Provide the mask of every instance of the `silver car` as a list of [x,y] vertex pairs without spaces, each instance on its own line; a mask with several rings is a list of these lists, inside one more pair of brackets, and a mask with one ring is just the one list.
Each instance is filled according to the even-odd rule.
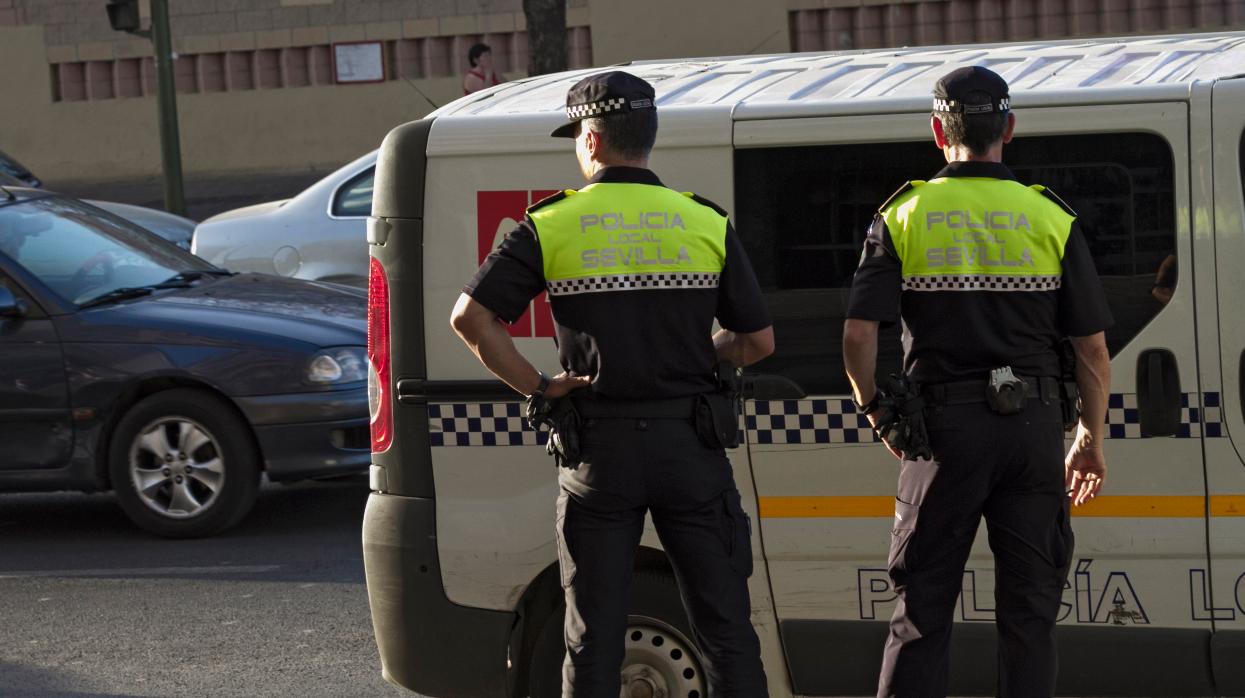
[[191,251],[214,264],[236,272],[256,272],[309,280],[329,281],[364,287],[367,281],[368,255],[366,241],[366,218],[370,213],[377,152],[373,151],[342,167],[291,199],[260,204],[233,210],[209,218],[196,226]]

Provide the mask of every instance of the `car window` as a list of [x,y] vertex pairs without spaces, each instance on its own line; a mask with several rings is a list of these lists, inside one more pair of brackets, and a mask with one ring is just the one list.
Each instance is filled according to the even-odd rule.
[[375,167],[371,167],[349,180],[337,190],[332,206],[332,215],[340,217],[365,217],[371,214]]
[[[927,142],[909,142],[746,149],[735,152],[737,225],[774,316],[777,352],[755,370],[789,376],[811,394],[845,394],[850,392],[841,359],[842,328],[851,281],[859,259],[865,230],[879,206],[908,179],[929,179],[945,165],[941,151]],[[1170,148],[1161,137],[1144,132],[1016,138],[1005,150],[1005,159],[1022,183],[1043,183],[1076,209],[1112,309],[1116,324],[1106,333],[1113,354],[1136,335],[1164,306],[1156,286],[1175,283],[1175,214],[1173,161]],[[879,374],[900,371],[902,354],[898,327],[884,328],[879,345]]]
[[0,250],[62,298],[77,303],[82,303],[118,288],[156,284],[179,272],[197,270],[215,270],[211,265],[151,233],[110,214],[63,197],[44,197],[0,208]]

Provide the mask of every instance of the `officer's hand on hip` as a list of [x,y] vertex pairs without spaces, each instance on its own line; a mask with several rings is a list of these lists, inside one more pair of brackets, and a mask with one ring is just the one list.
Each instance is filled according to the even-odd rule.
[[575,390],[587,387],[591,384],[591,377],[587,376],[569,376],[565,371],[550,379],[549,387],[545,390],[544,394],[547,399],[554,399],[562,397]]
[[1068,496],[1072,498],[1074,505],[1079,506],[1094,498],[1101,489],[1105,481],[1106,463],[1100,444],[1087,437],[1088,435],[1078,431],[1077,437],[1065,460],[1065,484]]

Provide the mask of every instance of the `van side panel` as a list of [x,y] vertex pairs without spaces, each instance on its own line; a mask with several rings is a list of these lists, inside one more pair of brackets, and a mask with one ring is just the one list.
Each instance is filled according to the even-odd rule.
[[[1209,691],[1209,638],[1213,625],[1202,610],[1207,564],[1203,443],[1217,440],[1218,415],[1200,408],[1204,395],[1220,389],[1199,370],[1195,316],[1195,238],[1190,184],[1189,105],[1181,101],[1121,106],[1077,106],[1017,110],[1017,138],[1004,152],[1021,181],[1044,183],[1079,210],[1118,324],[1107,337],[1114,354],[1108,441],[1104,445],[1111,468],[1105,495],[1075,512],[1076,550],[1058,622],[1068,651],[1112,631],[1142,655],[1178,641],[1187,670],[1175,673],[1183,688],[1172,687],[1146,665],[1124,664],[1098,667],[1129,687],[1113,694],[1134,695],[1146,690],[1188,695]],[[740,235],[749,250],[776,322],[777,354],[755,370],[784,374],[806,387],[808,399],[748,404],[748,433],[774,596],[795,683],[802,693],[848,690],[835,676],[857,675],[861,661],[876,669],[882,646],[869,628],[890,618],[897,598],[885,568],[897,465],[852,407],[839,353],[845,301],[864,231],[875,208],[906,179],[931,177],[944,163],[931,144],[927,113],[737,122],[736,202]],[[973,637],[995,621],[993,561],[982,524],[963,581],[955,634]],[[1164,376],[1146,381],[1147,350],[1170,352],[1171,366],[1157,362],[1179,389],[1146,395]],[[1147,401],[1178,418],[1175,433],[1144,433],[1142,411]],[[1152,295],[1156,270],[1170,255],[1180,281],[1165,303]],[[1104,688],[1066,664],[1060,690],[1073,695],[1097,695]],[[977,683],[981,670],[953,673],[953,693],[992,692]],[[879,373],[898,370],[898,332],[884,338]],[[979,664],[995,664],[993,646],[966,644]],[[850,691],[870,690],[864,677]]]
[[[429,401],[439,554],[446,596],[455,604],[502,611],[514,610],[534,580],[557,561],[555,542],[556,470],[539,437],[522,424],[520,396],[506,390],[488,395],[471,392],[493,378],[451,331],[447,322],[452,306],[482,259],[522,220],[526,207],[554,191],[584,186],[569,142],[546,138],[536,127],[521,139],[515,139],[516,124],[505,124],[507,137],[484,138],[489,122],[447,119],[434,126],[429,159],[425,246],[425,281],[429,386],[449,386],[443,395]],[[657,146],[649,164],[667,186],[680,191],[693,191],[730,210],[732,204],[730,124],[728,111],[684,108],[662,112]],[[774,695],[790,695],[765,569],[759,532],[752,539],[756,571],[750,581],[753,613]],[[552,375],[559,371],[548,302],[537,296],[526,315],[509,328],[517,347],[536,367]],[[729,452],[745,508],[756,522],[757,512],[747,451],[739,449]],[[650,523],[640,545],[656,550],[662,548]]]

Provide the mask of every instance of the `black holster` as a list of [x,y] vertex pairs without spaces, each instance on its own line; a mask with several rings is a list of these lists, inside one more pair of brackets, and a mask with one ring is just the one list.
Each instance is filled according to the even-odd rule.
[[1079,388],[1076,382],[1076,371],[1077,363],[1075,351],[1070,339],[1064,337],[1056,347],[1060,362],[1060,391],[1062,419],[1065,432],[1070,432],[1077,427],[1080,417],[1080,401]]
[[1073,380],[1061,380],[1059,384],[1060,388],[1061,410],[1063,425],[1065,432],[1071,432],[1077,427],[1081,414],[1081,405],[1078,384]]
[[711,448],[720,448],[731,449],[739,447],[741,443],[739,424],[739,417],[742,411],[742,402],[737,394],[719,393],[700,394],[696,399],[695,410],[695,425],[697,434],[704,445]]
[[739,421],[742,411],[742,378],[740,373],[729,361],[718,362],[715,372],[716,391],[697,396],[695,406],[695,425],[698,436],[707,447],[731,449],[739,447],[741,443]]

